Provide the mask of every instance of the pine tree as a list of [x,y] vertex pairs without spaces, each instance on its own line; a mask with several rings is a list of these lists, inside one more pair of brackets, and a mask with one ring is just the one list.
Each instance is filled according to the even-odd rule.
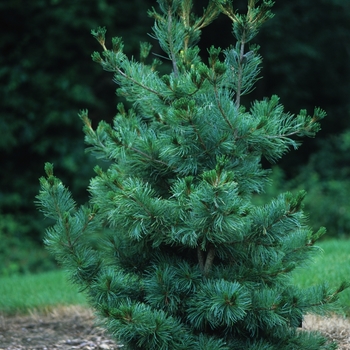
[[[94,129],[85,110],[81,112],[88,151],[106,162],[106,169],[97,165],[89,186],[91,198],[87,205],[77,206],[69,191],[53,173],[53,165],[45,164],[46,178],[41,178],[41,191],[37,197],[40,210],[56,222],[47,232],[45,242],[58,261],[69,271],[72,281],[84,289],[90,303],[113,336],[128,349],[199,349],[204,350],[245,349],[332,349],[336,346],[322,336],[297,330],[305,312],[323,313],[331,309],[345,284],[334,290],[322,285],[302,290],[292,283],[291,274],[296,268],[304,266],[318,249],[313,244],[326,231],[311,232],[302,209],[303,192],[296,194],[284,193],[263,206],[254,204],[254,197],[261,193],[269,179],[269,170],[262,168],[262,157],[274,163],[291,148],[299,147],[298,137],[313,137],[320,127],[318,122],[326,113],[317,107],[311,117],[304,109],[297,115],[286,113],[277,96],[254,102],[248,109],[241,104],[242,97],[252,91],[259,74],[262,59],[252,41],[265,21],[272,17],[271,8],[274,2],[265,0],[258,6],[256,0],[249,0],[246,14],[238,14],[229,0],[210,0],[201,17],[193,15],[191,0],[158,0],[159,10],[151,9],[148,14],[155,19],[152,37],[157,40],[171,66],[168,74],[159,72],[160,56],[147,64],[152,45],[141,42],[139,62],[124,55],[122,38],[113,38],[111,50],[105,44],[105,27],[91,32],[104,49],[102,55],[95,53],[91,57],[106,70],[112,72],[119,87],[117,93],[133,106],[128,110],[120,103],[113,125],[102,122]],[[225,50],[212,46],[208,50],[208,63],[202,62],[197,44],[203,28],[209,25],[222,12],[232,20],[235,44]]]

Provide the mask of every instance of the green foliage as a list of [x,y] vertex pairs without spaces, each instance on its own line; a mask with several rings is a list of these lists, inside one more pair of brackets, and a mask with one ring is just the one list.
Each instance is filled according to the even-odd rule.
[[[151,20],[144,16],[145,10],[155,2],[150,0],[121,0],[116,3],[106,0],[81,4],[77,2],[35,0],[27,2],[25,6],[19,1],[3,0],[0,5],[0,19],[4,29],[0,46],[3,53],[1,57],[0,85],[1,99],[0,124],[3,135],[0,141],[0,150],[2,162],[2,175],[0,183],[0,210],[3,215],[13,215],[25,230],[15,230],[22,233],[20,241],[29,239],[38,244],[47,222],[43,222],[33,206],[32,199],[36,192],[40,165],[48,159],[59,166],[57,173],[70,188],[79,203],[87,200],[85,189],[89,178],[93,175],[91,158],[84,155],[79,122],[76,117],[77,111],[83,107],[89,108],[91,118],[95,124],[101,116],[110,121],[115,112],[115,105],[109,101],[116,100],[110,79],[85,59],[95,48],[94,43],[86,33],[100,24],[105,26],[111,31],[128,38],[124,49],[127,54],[136,58],[140,40],[148,40],[147,31]],[[329,116],[322,123],[322,134],[316,139],[324,142],[308,141],[301,151],[290,153],[279,162],[290,179],[303,169],[310,155],[333,141],[338,134],[348,128],[349,102],[349,51],[344,43],[349,41],[349,1],[325,0],[315,5],[311,2],[295,0],[293,2],[279,1],[274,6],[275,17],[265,23],[258,37],[261,47],[258,52],[265,58],[261,73],[266,79],[260,79],[253,94],[244,96],[244,101],[278,93],[286,109],[294,113],[298,105],[310,109],[315,105],[322,105]],[[203,23],[197,22],[195,39],[200,34],[200,55],[205,61],[207,54],[207,48],[214,42],[216,46],[226,47],[232,43],[231,35],[219,35],[232,27],[229,17],[220,16],[207,28],[208,21],[213,21],[212,17],[206,16]],[[317,190],[327,202],[323,208],[331,208],[333,212],[342,221],[336,231],[347,235],[346,201],[347,185],[336,177],[324,196],[322,175]],[[341,194],[341,207],[333,207],[332,198]],[[202,4],[195,1],[193,8],[195,13],[202,13]],[[235,0],[234,5],[241,9],[246,8],[245,0]],[[191,64],[195,51],[187,50],[187,63]],[[308,203],[313,186],[309,186],[306,202],[307,212],[311,209]],[[158,45],[152,45],[151,54],[161,54]],[[154,69],[167,70],[166,63],[159,67],[156,59]],[[343,166],[337,162],[335,173],[341,174]],[[320,210],[314,223],[326,216]],[[339,221],[330,219],[329,233],[333,234],[332,224]],[[140,56],[140,62],[145,62],[147,50]],[[257,59],[258,54],[253,45],[250,49]],[[344,187],[342,192],[333,187]],[[192,26],[195,19],[189,16]],[[338,153],[332,153],[331,158],[336,157]],[[19,270],[27,269],[22,265]],[[331,133],[331,138],[325,138]]]
[[350,194],[350,188],[348,182],[350,171],[349,164],[347,158],[350,148],[350,132],[347,130],[342,133],[328,137],[327,143],[323,143],[319,151],[311,156],[308,163],[298,177],[289,183],[289,188],[299,188],[303,184],[308,193],[308,197],[305,205],[307,210],[310,214],[310,221],[326,226],[330,236],[337,237],[341,237],[348,236],[350,231],[350,219],[349,212],[350,208],[348,199]]
[[[57,270],[44,273],[5,276],[0,276],[0,313],[15,314],[19,312],[32,312],[34,307],[37,310],[47,310],[50,306],[55,307],[62,305],[76,305],[78,304],[87,305],[87,301],[83,294],[79,293],[77,288],[73,287],[69,282],[64,271]],[[295,269],[292,275],[294,284],[305,288],[309,288],[316,284],[325,284],[325,278],[330,286],[339,285],[343,280],[347,280],[350,273],[350,267],[347,263],[350,244],[349,240],[327,240],[319,243],[319,247],[322,249],[323,253],[314,257],[313,261],[308,264],[308,269]],[[110,282],[112,290],[118,290],[117,296],[121,294],[127,285],[134,283],[132,277],[123,275],[124,279],[119,279],[122,274],[115,274],[111,269],[110,274],[106,274],[105,279],[100,280],[99,289],[107,291]],[[348,316],[350,312],[350,290],[348,289],[340,295],[339,299],[341,306],[337,311],[342,315],[344,311]],[[205,349],[211,350],[211,346],[217,343],[223,346],[222,341],[204,337],[199,339],[199,343]],[[193,280],[186,277],[191,273],[188,265],[184,262],[183,272],[180,283],[183,287]],[[156,277],[153,275],[154,285],[149,285],[151,289],[156,287]],[[200,279],[200,275],[197,274],[193,279]],[[116,285],[117,281],[122,281],[120,285]],[[22,298],[25,291],[26,298]],[[115,299],[114,295],[111,299]]]
[[291,179],[287,175],[286,171],[281,167],[273,167],[271,186],[267,186],[267,191],[259,198],[254,198],[261,203],[274,197],[281,191],[288,190],[294,193],[304,188],[307,192],[305,202],[305,210],[308,214],[309,220],[311,227],[315,229],[319,225],[327,227],[327,237],[334,237],[343,238],[348,236],[350,231],[349,201],[350,189],[348,181],[350,170],[347,160],[347,155],[349,151],[349,130],[342,133],[329,137],[326,143],[322,140],[320,150],[312,155],[309,159],[308,163],[302,168],[297,176]]
[[[350,243],[349,240],[330,239],[319,243],[322,253],[314,257],[313,261],[309,264],[307,269],[296,269],[293,273],[293,278],[296,284],[300,286],[309,288],[316,284],[325,284],[325,276],[327,276],[326,284],[331,285],[339,285],[345,280],[349,280],[350,267],[347,263]],[[345,312],[348,316],[350,312],[350,290],[348,289],[339,295],[339,298],[342,308],[338,310],[342,313]]]
[[[133,106],[128,112],[120,103],[112,125],[102,121],[94,130],[87,111],[81,112],[88,151],[110,163],[107,171],[97,166],[89,187],[91,198],[86,206],[77,206],[69,191],[53,173],[53,166],[47,163],[45,167],[46,177],[40,179],[41,189],[37,199],[41,211],[56,222],[47,232],[45,242],[57,260],[69,270],[72,280],[85,290],[91,304],[105,320],[105,327],[129,349],[333,349],[321,335],[296,332],[305,312],[323,313],[331,310],[340,292],[348,286],[344,283],[334,291],[321,285],[306,290],[293,285],[291,271],[305,264],[317,249],[313,244],[325,231],[313,232],[307,225],[302,209],[303,191],[296,195],[284,192],[265,205],[254,205],[252,197],[262,192],[268,180],[269,171],[262,168],[262,158],[276,162],[291,148],[300,145],[294,138],[304,136],[313,137],[319,129],[319,122],[326,114],[317,107],[311,117],[303,109],[296,115],[285,112],[276,95],[256,102],[248,109],[241,104],[241,96],[251,91],[256,81],[261,60],[256,47],[248,46],[263,22],[272,17],[270,10],[272,2],[264,0],[259,7],[254,0],[249,0],[247,14],[236,14],[230,1],[210,1],[200,18],[191,15],[191,0],[159,0],[160,13],[153,9],[149,13],[155,20],[153,34],[171,64],[171,72],[160,73],[157,69],[159,60],[146,64],[149,46],[141,45],[141,63],[123,53],[124,44],[120,38],[112,38],[112,49],[106,48],[106,28],[100,27],[91,33],[102,46],[103,53],[92,54],[92,59],[112,74],[119,87],[117,93]],[[201,29],[217,17],[220,10],[233,21],[233,34],[237,43],[226,50],[210,47],[208,65],[202,61],[197,46]],[[90,241],[96,234],[102,237],[96,246]]]
[[[0,58],[0,93],[1,97],[0,124],[2,135],[0,142],[1,165],[0,196],[0,213],[5,216],[4,225],[8,222],[7,218],[11,216],[18,227],[14,228],[11,222],[11,232],[6,232],[6,237],[13,242],[23,242],[23,248],[18,247],[13,251],[12,260],[10,250],[6,248],[7,253],[1,253],[0,259],[17,266],[11,270],[18,272],[30,269],[33,273],[39,269],[25,258],[25,244],[39,248],[42,244],[42,233],[49,222],[45,223],[35,209],[33,199],[38,190],[37,179],[40,175],[38,171],[46,158],[60,164],[60,175],[69,185],[76,198],[82,202],[88,199],[85,189],[89,179],[93,175],[91,158],[84,154],[84,146],[81,137],[81,127],[76,115],[82,106],[89,107],[93,120],[99,120],[98,114],[114,115],[114,106],[103,102],[105,97],[110,101],[115,100],[113,89],[106,88],[112,83],[102,75],[100,70],[84,60],[94,48],[94,44],[86,33],[100,22],[123,33],[127,30],[129,39],[127,50],[130,54],[137,50],[139,38],[145,24],[133,7],[146,10],[148,5],[145,0],[129,0],[130,8],[120,3],[111,5],[109,0],[82,3],[58,0],[54,1],[33,0],[24,4],[19,1],[5,0],[0,2],[0,20],[3,29],[0,44],[2,54]],[[116,13],[124,13],[115,25]],[[42,257],[45,266],[45,252],[38,252]],[[79,180],[75,175],[79,173]]]
[[[350,18],[350,1],[326,0],[317,3],[295,0],[290,2],[282,1],[277,1],[274,7],[275,17],[264,26],[258,37],[261,47],[260,53],[264,58],[264,67],[262,72],[264,79],[259,81],[257,89],[258,94],[269,95],[277,91],[286,108],[294,113],[299,106],[309,109],[316,105],[321,105],[327,112],[328,117],[322,123],[322,130],[317,139],[313,140],[307,140],[301,150],[289,154],[281,160],[280,165],[286,174],[287,179],[294,178],[307,164],[311,155],[319,151],[321,156],[323,152],[322,147],[329,148],[328,144],[332,143],[333,139],[349,127],[350,102],[348,97],[350,88],[350,67],[348,63],[350,58],[350,52],[345,44],[350,40],[348,26]],[[342,165],[333,172],[341,172]],[[330,158],[337,157],[337,153],[332,153]],[[328,202],[324,207],[330,207]],[[321,176],[320,187],[323,181]]]
[[10,214],[0,214],[0,254],[1,258],[0,269],[0,276],[8,276],[31,272],[43,272],[55,268],[56,266],[54,259],[47,252],[42,249],[42,246],[34,242],[28,238],[28,232],[32,227],[30,224],[22,221]]

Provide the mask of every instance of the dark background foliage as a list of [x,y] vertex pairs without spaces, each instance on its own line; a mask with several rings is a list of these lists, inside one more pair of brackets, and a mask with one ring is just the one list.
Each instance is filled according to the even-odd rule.
[[[38,191],[38,178],[43,175],[44,162],[49,161],[55,164],[56,174],[69,186],[78,202],[83,203],[89,198],[86,191],[95,161],[84,154],[82,126],[77,114],[79,110],[87,108],[95,126],[101,118],[111,122],[116,110],[117,99],[112,76],[91,61],[90,54],[100,48],[89,32],[98,26],[107,26],[107,37],[120,36],[124,37],[126,54],[138,57],[139,41],[151,41],[154,46],[153,52],[159,52],[158,47],[147,34],[151,32],[152,20],[145,15],[148,8],[156,5],[156,0],[95,0],[34,0],[26,2],[15,0],[3,0],[0,5],[0,24],[2,28],[0,42],[0,92],[1,96],[0,123],[1,136],[0,141],[1,172],[0,185],[0,254],[3,258],[0,273],[34,271],[51,268],[55,265],[40,247],[46,223],[34,207],[34,198]],[[313,226],[327,225],[330,236],[347,235],[350,230],[349,198],[350,190],[348,179],[350,164],[348,156],[350,147],[350,64],[350,1],[338,0],[321,0],[314,2],[277,0],[274,11],[277,16],[265,25],[257,40],[261,48],[260,52],[264,59],[263,78],[258,82],[256,90],[244,101],[248,106],[251,100],[277,94],[288,111],[296,114],[302,107],[312,112],[315,105],[327,110],[328,116],[322,123],[322,130],[317,139],[308,141],[298,150],[287,155],[274,173],[275,183],[268,191],[267,198],[287,189],[307,188],[309,194],[306,206]],[[203,31],[200,47],[204,59],[211,44],[225,48],[232,43],[231,22],[221,15],[215,23]],[[195,10],[199,12],[207,2],[196,0]],[[245,9],[246,0],[233,1],[239,9]]]

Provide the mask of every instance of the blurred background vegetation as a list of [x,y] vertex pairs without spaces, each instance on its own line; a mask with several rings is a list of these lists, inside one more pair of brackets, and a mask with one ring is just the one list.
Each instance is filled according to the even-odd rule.
[[[148,8],[156,5],[156,0],[33,0],[26,2],[18,0],[3,0],[0,4],[0,20],[2,31],[0,42],[0,104],[0,150],[1,166],[0,189],[0,276],[54,269],[56,264],[43,248],[42,239],[48,222],[36,211],[34,200],[39,188],[38,178],[44,174],[43,167],[46,161],[54,163],[57,175],[69,186],[77,202],[83,203],[88,200],[87,187],[96,161],[84,153],[82,126],[77,114],[82,109],[89,108],[89,115],[95,126],[100,119],[111,121],[116,111],[117,99],[111,74],[103,71],[90,58],[91,53],[99,49],[99,44],[90,36],[90,30],[100,26],[107,26],[109,36],[123,36],[125,43],[125,52],[138,58],[139,41],[150,41],[154,46],[153,52],[159,52],[159,48],[147,34],[151,32],[152,20],[145,15]],[[350,171],[350,63],[350,1],[338,0],[320,0],[316,2],[297,1],[277,1],[274,10],[276,16],[263,29],[256,41],[260,45],[264,63],[261,79],[255,91],[243,102],[248,106],[252,100],[278,94],[287,111],[296,113],[303,107],[311,113],[315,105],[327,110],[328,116],[322,123],[322,130],[315,140],[306,140],[298,150],[290,152],[279,164],[273,165],[273,182],[264,195],[263,202],[285,190],[307,189],[308,194],[305,206],[312,227],[327,226],[328,237],[348,237],[350,233],[350,183],[348,179]],[[221,15],[215,23],[204,29],[200,46],[205,61],[209,45],[225,48],[232,44],[231,22]],[[196,10],[200,13],[207,1],[195,0]],[[234,5],[243,10],[247,0],[235,0]]]

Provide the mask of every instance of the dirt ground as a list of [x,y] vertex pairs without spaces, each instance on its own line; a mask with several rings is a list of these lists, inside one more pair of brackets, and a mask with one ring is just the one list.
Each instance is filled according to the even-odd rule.
[[[25,316],[20,316],[8,317],[0,316],[0,350],[59,350],[78,349],[82,350],[103,349],[115,350],[122,349],[123,346],[114,342],[101,328],[94,326],[94,316],[92,311],[88,309],[76,306],[58,308],[42,313],[35,313]],[[339,317],[324,318],[308,315],[303,322],[303,328],[310,330],[318,330],[323,333],[329,338],[338,342],[340,350],[350,350],[350,320]]]
[[92,311],[86,308],[74,306],[56,308],[43,313],[33,313],[29,315],[9,317],[0,316],[0,350],[52,350],[57,349],[61,350],[76,349],[85,350],[100,349],[111,350],[122,349],[122,347],[115,342],[100,328],[95,326],[95,319]]

